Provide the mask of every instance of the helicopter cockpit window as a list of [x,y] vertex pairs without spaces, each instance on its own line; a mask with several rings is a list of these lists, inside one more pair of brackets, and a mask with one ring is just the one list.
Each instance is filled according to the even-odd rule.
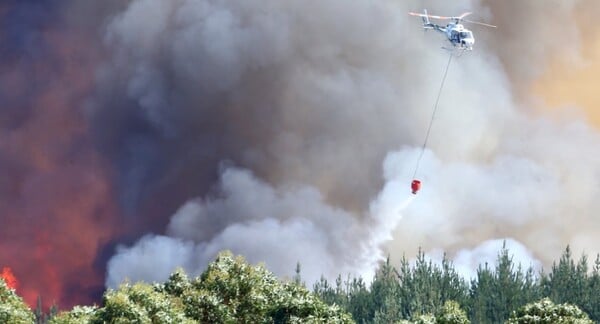
[[468,39],[473,38],[473,37],[471,32],[462,31],[464,32],[460,32],[460,38],[463,39]]

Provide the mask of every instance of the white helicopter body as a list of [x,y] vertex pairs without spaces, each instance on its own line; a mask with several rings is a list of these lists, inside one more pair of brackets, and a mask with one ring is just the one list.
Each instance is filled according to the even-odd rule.
[[[472,50],[475,40],[472,31],[464,27],[461,21],[492,27],[496,27],[496,26],[479,22],[471,21],[463,18],[472,13],[468,12],[456,17],[447,17],[443,16],[429,15],[425,9],[423,14],[410,12],[409,15],[420,16],[423,21],[423,29],[433,29],[444,34],[448,40],[455,48],[459,48],[463,50]],[[435,19],[452,20],[445,26],[432,23],[429,18]]]

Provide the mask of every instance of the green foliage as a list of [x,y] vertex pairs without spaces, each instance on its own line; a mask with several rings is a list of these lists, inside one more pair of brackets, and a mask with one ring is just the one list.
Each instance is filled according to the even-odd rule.
[[[380,266],[370,287],[366,286],[360,278],[349,279],[342,283],[341,276],[337,278],[335,287],[330,285],[323,277],[314,287],[315,293],[328,303],[341,305],[353,315],[354,320],[360,323],[395,323],[409,319],[424,322],[430,321],[432,314],[444,314],[444,303],[453,300],[459,300],[466,304],[468,297],[468,287],[465,281],[457,274],[449,260],[445,258],[440,266],[426,260],[424,253],[419,252],[415,266],[411,267],[406,259],[402,260],[400,270],[391,265],[389,259]],[[457,305],[460,309],[460,303],[448,305]]]
[[[457,302],[453,301],[446,301],[441,309],[439,314],[435,315],[431,314],[422,314],[415,317],[412,322],[407,320],[400,320],[380,322],[383,323],[413,324],[469,324],[470,322],[465,311],[463,310]],[[377,319],[373,322],[377,323]]]
[[578,262],[574,260],[569,246],[567,246],[558,263],[553,264],[552,271],[549,275],[542,276],[541,281],[541,286],[544,292],[544,295],[559,303],[570,303],[576,305],[589,313],[594,320],[600,321],[600,277],[599,273],[600,267],[600,259],[597,257],[590,276],[589,274],[589,268],[586,255],[582,255]]
[[[229,253],[223,253],[217,257],[217,260],[209,265],[207,270],[200,277],[192,281],[192,285],[195,289],[191,295],[184,293],[184,300],[186,304],[186,313],[196,320],[206,321],[207,312],[223,313],[224,319],[233,319],[243,322],[259,322],[264,319],[269,309],[269,302],[274,300],[276,295],[281,294],[281,286],[275,276],[270,273],[262,266],[249,266],[242,257],[234,257]],[[205,304],[205,315],[202,308],[197,307]]]
[[14,290],[9,288],[5,282],[4,279],[0,278],[0,323],[29,324],[34,323],[35,315],[27,305],[23,302],[22,298],[17,295]]
[[509,320],[505,323],[510,324],[527,324],[531,323],[548,324],[590,324],[594,323],[583,311],[576,306],[568,304],[562,304],[556,305],[549,298],[545,298],[540,301],[528,304],[513,313]]
[[[127,284],[121,286],[118,290],[110,290],[105,293],[103,299],[104,306],[95,312],[92,322],[95,323],[150,323],[150,318],[147,311],[141,305],[137,303],[129,296],[132,291],[132,287]],[[138,287],[142,285],[138,283]]]
[[535,284],[535,277],[531,268],[525,272],[522,271],[521,265],[515,266],[509,253],[508,249],[504,245],[498,255],[496,266],[493,272],[487,264],[483,267],[480,266],[477,272],[477,279],[472,282],[471,287],[471,321],[479,323],[499,323],[505,321],[510,315],[512,311],[530,302],[539,298],[539,290]]
[[183,292],[183,299],[187,316],[202,322],[221,323],[264,323],[268,322],[287,323],[293,322],[336,323],[352,323],[350,316],[341,311],[339,307],[327,305],[303,287],[294,283],[281,284],[274,275],[261,266],[250,266],[240,257],[233,257],[230,252],[226,252],[219,255],[216,261],[210,264],[205,272],[191,283],[192,288]]
[[71,311],[67,312],[62,312],[57,315],[53,317],[49,320],[49,324],[68,324],[91,323],[92,319],[97,308],[96,306],[75,306]]
[[179,269],[173,273],[165,283],[150,285],[145,283],[123,284],[116,290],[108,290],[103,297],[103,307],[76,307],[69,312],[63,312],[51,319],[51,324],[102,323],[227,323],[353,323],[350,315],[345,313],[337,306],[329,306],[302,286],[292,282],[284,284],[262,266],[252,266],[246,263],[242,257],[235,257],[228,251],[219,255],[199,277],[190,280],[183,270]]
[[469,287],[454,269],[452,263],[445,258],[440,266],[427,260],[420,250],[412,267],[406,259],[402,259],[398,268],[391,265],[389,260],[381,264],[371,285],[357,285],[362,279],[348,279],[342,283],[340,276],[336,282],[336,286],[332,286],[324,279],[315,285],[315,292],[326,302],[339,305],[352,314],[357,323],[410,323],[409,321],[424,323],[435,321],[439,323],[451,323],[455,321],[461,323],[501,323],[507,320],[515,310],[548,296],[555,298],[561,302],[572,303],[588,314],[592,321],[600,322],[600,255],[597,256],[590,272],[585,254],[576,262],[572,257],[568,246],[559,262],[553,266],[550,273],[536,275],[531,267],[525,270],[519,265],[514,264],[511,255],[505,245],[499,252],[495,265],[491,267],[487,264],[479,266],[476,277],[471,282]]
[[362,323],[370,320],[373,316],[375,308],[373,298],[364,281],[360,278],[353,278],[352,280],[348,279],[346,283],[348,293],[347,296],[347,310],[352,314],[355,321]]
[[293,276],[293,282],[298,285],[305,286],[305,284],[302,280],[301,273],[301,266],[299,262],[298,262],[296,266],[294,278]]
[[446,301],[443,306],[441,313],[437,317],[437,324],[466,324],[470,323],[466,313],[460,306],[456,301]]
[[[261,265],[253,266],[227,252],[221,253],[199,277],[190,279],[181,268],[176,270],[165,283],[151,285],[143,283],[121,285],[118,289],[105,291],[102,307],[76,307],[67,312],[44,314],[41,310],[34,314],[21,299],[0,280],[0,323],[33,323],[37,318],[53,324],[100,323],[350,323],[354,320],[359,323],[500,323],[577,323],[600,322],[600,254],[596,258],[590,270],[585,254],[577,261],[573,259],[569,246],[548,274],[542,273],[536,275],[532,269],[523,270],[520,265],[515,265],[505,245],[499,252],[495,266],[480,265],[476,277],[468,285],[457,273],[452,264],[445,256],[441,264],[433,264],[420,250],[413,265],[404,257],[397,268],[392,265],[389,259],[381,264],[370,285],[360,278],[347,277],[344,281],[340,274],[332,285],[324,278],[314,284],[312,293],[305,288],[300,275],[300,264],[296,268],[296,273],[291,282],[283,283]],[[550,300],[569,304],[554,305]]]
[[400,318],[400,285],[396,271],[388,258],[384,264],[379,269],[376,274],[373,282],[371,286],[371,291],[373,300],[372,304],[375,310],[374,319],[374,323],[392,323]]
[[[328,281],[322,277],[319,282],[315,283],[313,290],[316,296],[317,296],[326,303],[330,305],[337,305],[351,314],[353,319],[359,323],[371,322],[376,311],[374,303],[375,298],[365,283],[362,278],[348,278],[342,282],[341,276],[338,276],[334,286],[330,285]],[[380,277],[378,272],[375,281],[379,280]]]
[[164,291],[169,294],[176,297],[181,297],[185,291],[191,289],[191,284],[189,279],[187,275],[183,269],[178,269],[173,273],[171,274],[169,278],[165,283],[163,287]]
[[580,306],[590,315],[590,317],[597,322],[600,322],[600,254],[598,254],[594,263],[591,275],[588,279],[588,283],[587,287],[588,291],[588,299],[585,305]]
[[437,321],[434,315],[430,314],[423,314],[416,317],[413,323],[416,324],[436,324]]
[[548,277],[544,277],[543,285],[546,295],[560,303],[568,301],[579,304],[585,297],[583,294],[585,290],[583,284],[587,275],[587,259],[584,255],[581,260],[576,265],[569,246],[567,246],[558,263],[553,264],[552,271]]
[[455,270],[451,262],[444,255],[441,266],[434,264],[431,260],[427,260],[423,252],[419,251],[414,265],[411,269],[407,260],[403,259],[398,273],[400,286],[400,290],[399,295],[402,302],[402,318],[415,318],[420,315],[425,314],[439,314],[445,302],[451,300],[457,301],[461,304],[465,304],[468,298],[468,286]]
[[320,300],[312,293],[305,289],[305,288],[294,283],[283,284],[283,291],[276,296],[275,307],[270,308],[268,316],[274,323],[351,323],[353,322],[349,314],[344,313],[337,305],[329,306]]

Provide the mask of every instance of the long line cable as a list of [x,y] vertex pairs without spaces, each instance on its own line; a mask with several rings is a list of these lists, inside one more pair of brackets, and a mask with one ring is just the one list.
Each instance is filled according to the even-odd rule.
[[453,55],[454,54],[450,53],[449,57],[441,83],[435,103],[425,138],[415,169],[413,176],[413,179],[415,179],[420,163],[427,145],[431,130],[434,119],[437,111],[440,98],[441,94],[446,78],[449,68]]

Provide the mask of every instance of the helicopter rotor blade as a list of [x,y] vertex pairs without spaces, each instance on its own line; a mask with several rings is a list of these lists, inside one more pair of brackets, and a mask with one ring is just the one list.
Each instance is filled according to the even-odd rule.
[[428,15],[420,13],[409,12],[408,14],[413,16],[426,17],[437,19],[453,19],[453,17],[440,16],[434,15]]
[[469,23],[476,24],[486,26],[488,27],[497,28],[497,26],[481,22],[473,21],[464,19],[462,20]]
[[466,12],[457,17],[453,17],[453,18],[461,20],[465,18],[464,17],[468,16],[469,15],[473,13],[471,12]]

